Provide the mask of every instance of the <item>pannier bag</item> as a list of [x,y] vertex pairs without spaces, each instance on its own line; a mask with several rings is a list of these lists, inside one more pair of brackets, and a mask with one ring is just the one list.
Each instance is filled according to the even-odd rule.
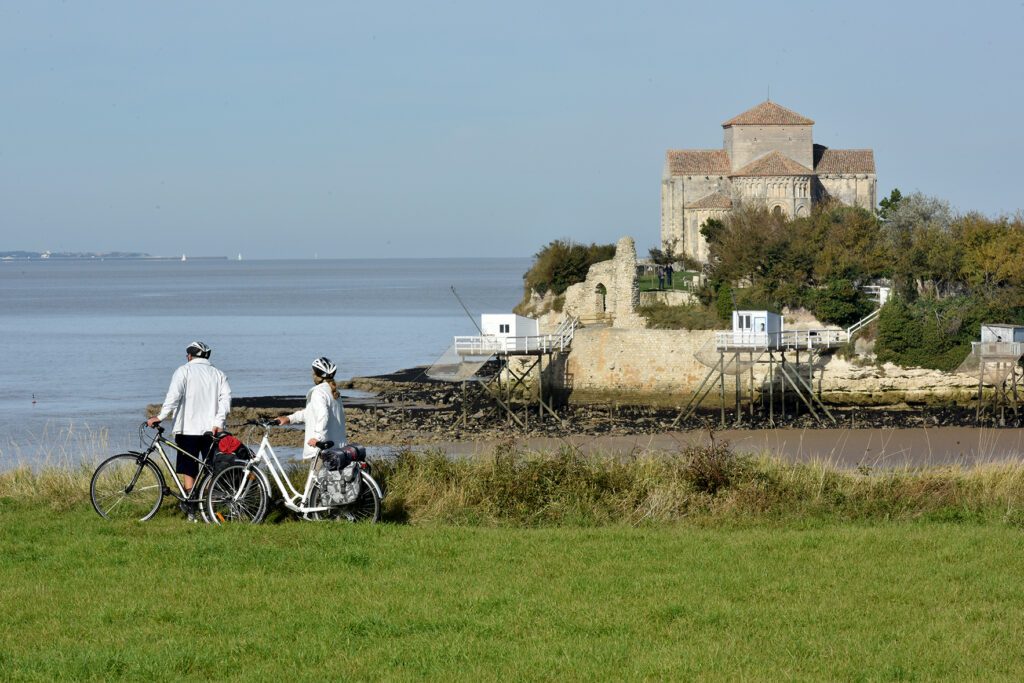
[[349,505],[358,498],[362,485],[360,472],[366,459],[366,451],[364,447],[354,444],[348,444],[344,446],[321,451],[321,466],[317,476],[321,491],[320,504],[327,506]]
[[352,462],[340,470],[330,470],[323,467],[319,472],[317,478],[321,492],[319,503],[325,506],[334,506],[347,505],[354,502],[359,496],[361,490],[360,463]]
[[216,452],[219,453],[233,456],[239,459],[251,459],[252,455],[251,451],[237,438],[226,432],[220,432],[216,438]]
[[226,432],[220,432],[215,438],[209,464],[214,475],[232,465],[241,464],[253,457],[250,449],[236,437]]

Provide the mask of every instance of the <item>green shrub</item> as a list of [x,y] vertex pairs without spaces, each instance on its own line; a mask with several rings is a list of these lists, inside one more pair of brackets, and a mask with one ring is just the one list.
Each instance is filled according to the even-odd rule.
[[723,325],[716,311],[697,304],[673,306],[658,302],[649,305],[641,306],[637,311],[647,320],[647,327],[651,329],[685,329],[689,330],[708,329],[722,329]]
[[873,305],[866,295],[849,280],[839,279],[830,282],[823,287],[814,291],[810,297],[812,311],[819,320],[826,323],[847,327],[860,320],[872,311]]
[[900,298],[892,299],[882,310],[879,317],[876,351],[879,360],[906,366],[915,366],[948,371],[956,368],[969,353],[971,341],[978,339],[981,323],[994,321],[1012,323],[1024,321],[1021,311],[994,300],[962,296],[944,299],[922,298],[910,303]]
[[596,263],[612,259],[615,254],[615,244],[600,245],[596,244],[585,245],[566,240],[554,240],[535,254],[535,262],[524,277],[527,299],[531,290],[543,296],[550,290],[557,294],[562,294],[571,285],[584,281],[590,266]]

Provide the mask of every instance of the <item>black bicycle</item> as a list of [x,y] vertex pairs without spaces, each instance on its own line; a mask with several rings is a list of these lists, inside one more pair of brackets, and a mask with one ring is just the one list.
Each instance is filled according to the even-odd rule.
[[[107,519],[129,519],[145,521],[153,517],[160,508],[165,495],[170,495],[190,508],[199,511],[204,522],[208,522],[205,506],[201,504],[206,496],[206,488],[209,484],[211,468],[208,463],[191,455],[163,436],[164,427],[157,425],[148,446],[142,451],[132,451],[112,456],[101,463],[94,472],[90,485],[91,502],[97,513]],[[191,491],[187,492],[169,460],[165,446],[178,453],[178,457],[187,457],[198,462],[199,468]],[[176,491],[167,486],[163,472],[154,457],[156,453],[175,483]],[[145,432],[146,424],[140,426],[140,442],[144,445],[148,437]]]

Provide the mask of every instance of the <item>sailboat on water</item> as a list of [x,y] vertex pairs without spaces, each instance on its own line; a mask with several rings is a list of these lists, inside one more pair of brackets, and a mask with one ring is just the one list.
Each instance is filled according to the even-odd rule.
[[237,257],[237,261],[242,261],[242,254],[240,253],[238,253]]
[[187,258],[185,254],[183,252],[181,259],[182,262],[186,262],[187,260]]

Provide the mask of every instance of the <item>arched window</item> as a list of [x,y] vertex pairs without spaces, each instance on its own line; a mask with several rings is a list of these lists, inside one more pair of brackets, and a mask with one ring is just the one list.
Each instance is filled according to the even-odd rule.
[[783,217],[783,211],[781,205],[775,205],[772,209],[772,214],[776,217],[780,218]]

